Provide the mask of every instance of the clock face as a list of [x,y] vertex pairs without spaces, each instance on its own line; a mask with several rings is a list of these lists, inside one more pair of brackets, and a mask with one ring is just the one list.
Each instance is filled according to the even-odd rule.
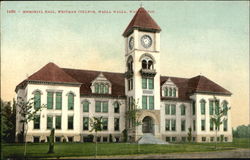
[[132,37],[130,37],[129,42],[129,49],[132,50],[134,46],[134,38]]
[[152,43],[152,40],[150,36],[148,35],[143,35],[141,38],[141,43],[144,48],[148,48],[151,47]]

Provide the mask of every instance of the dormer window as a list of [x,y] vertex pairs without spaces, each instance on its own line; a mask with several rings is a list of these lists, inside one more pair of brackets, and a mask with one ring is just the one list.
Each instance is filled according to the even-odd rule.
[[101,94],[111,94],[111,84],[109,80],[101,73],[92,81],[92,83],[91,87],[92,93]]
[[162,96],[165,97],[171,97],[175,98],[178,97],[178,89],[176,85],[172,82],[170,78],[162,85]]

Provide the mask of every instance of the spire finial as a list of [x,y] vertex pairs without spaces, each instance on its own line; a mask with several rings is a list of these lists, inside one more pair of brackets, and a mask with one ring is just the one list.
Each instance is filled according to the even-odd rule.
[[140,8],[143,7],[142,1],[140,0],[138,1],[142,2],[140,4]]

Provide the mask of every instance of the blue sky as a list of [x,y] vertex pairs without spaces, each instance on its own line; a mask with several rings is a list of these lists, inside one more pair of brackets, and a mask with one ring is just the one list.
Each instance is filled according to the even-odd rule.
[[[124,1],[110,2],[106,1],[98,2],[87,1],[71,2],[33,2],[29,1],[27,2],[1,2],[1,30],[2,34],[1,39],[2,43],[1,52],[1,90],[2,98],[6,100],[10,100],[15,96],[14,89],[17,84],[49,62],[53,62],[62,67],[71,68],[101,70],[119,72],[124,72],[124,41],[122,34],[135,13],[129,13],[130,10],[137,10],[141,2],[128,2]],[[162,29],[161,36],[161,74],[165,75],[190,78],[201,74],[221,85],[233,93],[232,100],[232,110],[236,116],[233,116],[233,125],[240,124],[249,123],[249,97],[248,85],[249,79],[249,2],[245,1],[235,2],[237,1],[197,1],[191,2],[183,1],[161,2],[163,1],[152,2],[142,2],[144,8],[153,12],[151,15]],[[54,10],[55,12],[59,10],[69,10],[73,11],[84,10],[93,10],[97,12],[96,14],[91,13],[87,14],[25,14],[21,12],[25,10]],[[98,13],[99,10],[106,11],[111,11],[118,10],[127,11],[127,13],[110,13],[102,14]],[[6,13],[10,9],[17,10],[16,14]],[[240,114],[244,116],[237,116]]]

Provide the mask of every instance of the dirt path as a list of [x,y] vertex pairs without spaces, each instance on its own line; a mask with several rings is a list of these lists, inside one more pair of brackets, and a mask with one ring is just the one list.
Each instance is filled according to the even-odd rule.
[[[147,155],[140,155],[122,156],[124,155],[118,156],[99,156],[96,158],[101,159],[187,159],[200,158],[198,159],[207,158],[205,159],[210,158],[250,158],[250,149],[237,149],[235,150],[222,151],[214,152],[205,152],[187,153],[177,153],[163,154],[155,155],[151,154]],[[62,159],[94,159],[94,157],[65,157],[63,158],[59,158]]]

